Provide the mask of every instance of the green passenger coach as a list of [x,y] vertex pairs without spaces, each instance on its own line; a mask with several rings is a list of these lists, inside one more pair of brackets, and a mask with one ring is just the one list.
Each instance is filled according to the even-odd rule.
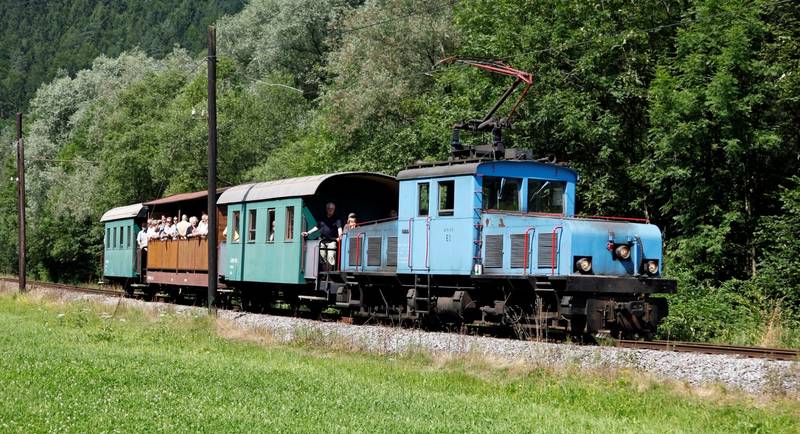
[[135,204],[112,209],[103,214],[101,220],[104,224],[104,267],[103,272],[104,276],[112,278],[135,278],[139,276],[136,265],[136,251],[137,247],[136,236],[139,231],[138,222],[145,217],[146,211],[142,204]]
[[349,212],[357,213],[361,221],[388,217],[397,202],[397,182],[393,177],[380,174],[363,172],[320,175],[243,185],[232,187],[221,194],[217,204],[224,216],[227,224],[220,247],[220,276],[229,284],[235,282],[240,289],[248,284],[307,285],[316,277],[318,253],[316,247],[318,241],[313,239],[304,240],[301,233],[317,225],[317,219],[324,215],[325,204],[333,201],[336,205],[336,214],[343,221]]

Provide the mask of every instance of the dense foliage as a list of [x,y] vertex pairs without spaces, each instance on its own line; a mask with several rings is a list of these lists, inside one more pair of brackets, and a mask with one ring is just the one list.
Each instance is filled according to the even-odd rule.
[[[536,81],[508,138],[513,146],[533,148],[535,154],[567,162],[581,173],[578,208],[585,214],[646,215],[665,231],[668,274],[681,280],[664,333],[676,337],[774,343],[798,340],[800,282],[794,269],[799,250],[800,199],[800,138],[797,127],[800,115],[800,4],[779,0],[542,1],[523,3],[512,0],[366,0],[252,0],[241,12],[219,19],[219,88],[220,184],[228,184],[353,168],[394,172],[412,160],[446,157],[451,123],[481,114],[509,83],[508,79],[461,67],[438,67],[437,62],[448,55],[499,58],[534,73]],[[101,239],[98,217],[108,208],[179,191],[203,189],[205,168],[205,65],[194,53],[204,44],[202,34],[177,33],[187,50],[172,47],[168,38],[95,59],[90,69],[60,74],[38,89],[28,111],[29,194],[32,271],[39,277],[61,279],[97,277]],[[11,155],[3,148],[0,213],[0,270],[14,270],[15,226]],[[126,38],[114,40],[115,47],[128,47]]]

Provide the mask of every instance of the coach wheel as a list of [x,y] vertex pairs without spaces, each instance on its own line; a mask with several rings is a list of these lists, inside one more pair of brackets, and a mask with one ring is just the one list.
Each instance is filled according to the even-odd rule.
[[242,311],[247,312],[255,312],[256,308],[256,302],[254,298],[251,294],[246,291],[240,291],[240,306]]

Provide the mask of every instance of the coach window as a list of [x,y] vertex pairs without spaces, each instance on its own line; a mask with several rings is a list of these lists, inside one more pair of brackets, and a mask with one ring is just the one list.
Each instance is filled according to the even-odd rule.
[[131,226],[127,226],[127,230],[126,231],[127,235],[126,240],[126,247],[129,248],[131,247]]
[[112,247],[115,248],[116,248],[116,241],[117,229],[115,226],[113,229],[112,243]]
[[124,234],[123,227],[120,227],[119,230],[119,246],[120,248],[124,248]]
[[419,183],[418,186],[418,216],[427,216],[429,213],[429,183]]
[[454,181],[450,180],[451,181],[442,181],[438,183],[438,216],[452,216],[454,212]]
[[273,242],[275,237],[275,209],[270,207],[267,211],[266,242]]
[[106,234],[105,245],[107,249],[110,248],[111,242],[111,228],[106,228]]
[[293,239],[294,225],[294,206],[290,206],[286,208],[286,226],[285,241],[289,241]]
[[250,243],[255,242],[256,238],[257,210],[249,210],[248,215],[248,229],[247,242]]
[[491,210],[514,211],[521,211],[520,207],[519,194],[522,183],[522,179],[516,178],[494,177],[485,176],[483,179],[483,209]]
[[232,243],[238,243],[239,241],[240,216],[240,211],[233,211],[232,235],[231,237]]
[[534,212],[556,214],[564,214],[564,195],[566,188],[566,182],[562,181],[553,181],[530,179],[528,181],[528,212]]

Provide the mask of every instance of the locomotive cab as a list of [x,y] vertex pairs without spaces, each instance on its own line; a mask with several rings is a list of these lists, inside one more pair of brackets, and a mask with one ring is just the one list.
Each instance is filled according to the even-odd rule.
[[651,334],[667,310],[663,299],[652,299],[650,294],[674,291],[675,281],[660,278],[662,259],[660,230],[641,219],[591,218],[575,216],[575,190],[577,174],[569,168],[530,160],[457,160],[413,167],[399,173],[401,202],[398,226],[398,272],[409,288],[408,301],[410,310],[424,312],[434,311],[460,320],[511,324],[538,323],[579,333]]

